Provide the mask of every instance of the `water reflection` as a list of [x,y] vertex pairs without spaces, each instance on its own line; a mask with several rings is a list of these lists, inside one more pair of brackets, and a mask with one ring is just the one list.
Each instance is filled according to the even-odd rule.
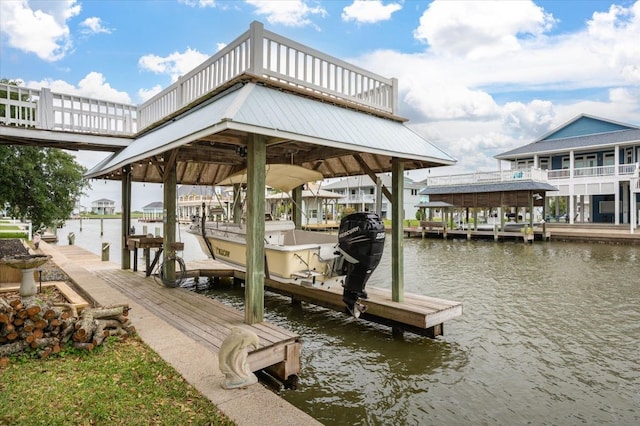
[[[640,337],[640,266],[638,260],[638,247],[554,242],[533,244],[428,240],[404,240],[405,291],[462,301],[464,305],[463,317],[445,324],[445,336],[432,340],[407,334],[403,340],[393,339],[387,328],[351,319],[341,314],[304,304],[302,309],[292,307],[287,298],[268,295],[265,304],[268,320],[293,330],[303,337],[303,369],[298,390],[281,392],[283,397],[326,424],[374,425],[393,424],[507,424],[515,423],[576,424],[581,423],[640,424],[640,368],[637,361]],[[388,247],[385,256],[369,282],[373,286],[390,288],[390,251]],[[236,307],[242,308],[242,292],[229,293],[222,291],[215,298],[235,299]]]

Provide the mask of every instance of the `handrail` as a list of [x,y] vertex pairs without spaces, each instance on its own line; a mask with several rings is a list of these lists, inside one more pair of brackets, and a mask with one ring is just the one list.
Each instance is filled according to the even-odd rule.
[[66,94],[56,93],[47,88],[37,89],[31,89],[4,83],[0,83],[0,125],[48,130],[59,130],[110,135],[133,135],[137,130],[137,121],[138,108],[132,105]]
[[547,171],[539,169],[532,168],[530,169],[521,169],[486,172],[479,172],[446,176],[429,177],[426,181],[426,186],[450,186],[463,185],[482,184],[531,180],[541,182],[547,182]]
[[[588,177],[593,177],[616,176],[614,175],[624,176],[637,174],[640,169],[640,163],[632,163],[630,164],[621,164],[617,166],[613,165],[591,167],[577,168],[573,168],[573,177],[577,178]],[[567,179],[571,177],[571,169],[563,169],[561,170],[550,170],[548,173],[549,180],[562,179]]]
[[140,129],[143,129],[173,114],[242,74],[247,74],[269,79],[333,99],[340,99],[344,101],[389,113],[395,113],[397,109],[397,80],[385,78],[266,30],[260,22],[253,22],[248,30],[224,48],[188,73],[180,78],[173,84],[140,106]]

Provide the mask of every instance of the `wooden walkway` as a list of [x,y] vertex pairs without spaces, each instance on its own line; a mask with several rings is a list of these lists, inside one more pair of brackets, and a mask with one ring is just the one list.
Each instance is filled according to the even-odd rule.
[[404,232],[407,237],[424,237],[447,239],[463,239],[474,240],[478,239],[483,240],[506,241],[518,241],[527,242],[549,240],[551,236],[551,233],[548,229],[545,235],[540,228],[534,228],[533,233],[525,236],[521,231],[499,231],[495,232],[491,230],[477,230],[447,229],[446,231],[442,229],[423,229],[420,227],[411,227],[409,228],[404,228]]
[[[52,246],[75,264],[79,264],[130,299],[169,323],[186,335],[197,341],[215,353],[219,351],[221,344],[233,327],[245,328],[255,333],[259,339],[259,349],[249,352],[247,361],[252,371],[265,370],[284,382],[292,376],[298,375],[301,369],[300,355],[302,343],[298,335],[281,327],[266,322],[250,325],[244,323],[244,314],[215,300],[181,288],[169,288],[158,284],[152,277],[145,277],[145,273],[119,269],[118,265],[111,262],[100,262],[100,257],[77,246]],[[77,283],[81,288],[83,283]]]

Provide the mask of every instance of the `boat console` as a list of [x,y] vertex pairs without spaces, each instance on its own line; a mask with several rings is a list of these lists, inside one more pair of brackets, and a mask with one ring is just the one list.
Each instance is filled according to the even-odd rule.
[[343,295],[343,300],[351,314],[357,318],[367,308],[359,300],[368,298],[365,288],[367,282],[371,274],[379,264],[383,252],[385,237],[385,230],[384,225],[377,214],[366,212],[359,212],[343,217],[340,223],[338,238],[338,250],[343,256],[342,272],[345,276]]

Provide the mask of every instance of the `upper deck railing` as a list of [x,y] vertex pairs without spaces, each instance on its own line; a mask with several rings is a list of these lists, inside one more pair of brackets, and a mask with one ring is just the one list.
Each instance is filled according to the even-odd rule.
[[196,101],[226,83],[243,74],[253,75],[282,83],[326,97],[343,101],[388,113],[395,113],[397,109],[397,80],[382,77],[264,29],[260,22],[253,22],[248,30],[220,51],[167,88],[140,106],[140,129],[144,129]]
[[224,48],[161,92],[139,106],[52,92],[47,88],[33,89],[0,83],[0,125],[51,130],[58,130],[109,135],[132,135],[162,121],[196,103],[243,74],[269,80],[328,99],[336,100],[370,110],[393,114],[397,113],[397,80],[385,78],[265,30],[260,22],[253,22],[248,30]]
[[131,135],[137,131],[137,106],[65,94],[55,93],[46,88],[39,89],[31,89],[8,84],[0,83],[0,125],[49,130],[58,130],[100,134],[107,135]]
[[450,186],[463,185],[484,184],[530,180],[541,182],[547,182],[547,170],[533,169],[512,170],[485,172],[479,172],[455,175],[430,177],[425,182],[427,186]]

